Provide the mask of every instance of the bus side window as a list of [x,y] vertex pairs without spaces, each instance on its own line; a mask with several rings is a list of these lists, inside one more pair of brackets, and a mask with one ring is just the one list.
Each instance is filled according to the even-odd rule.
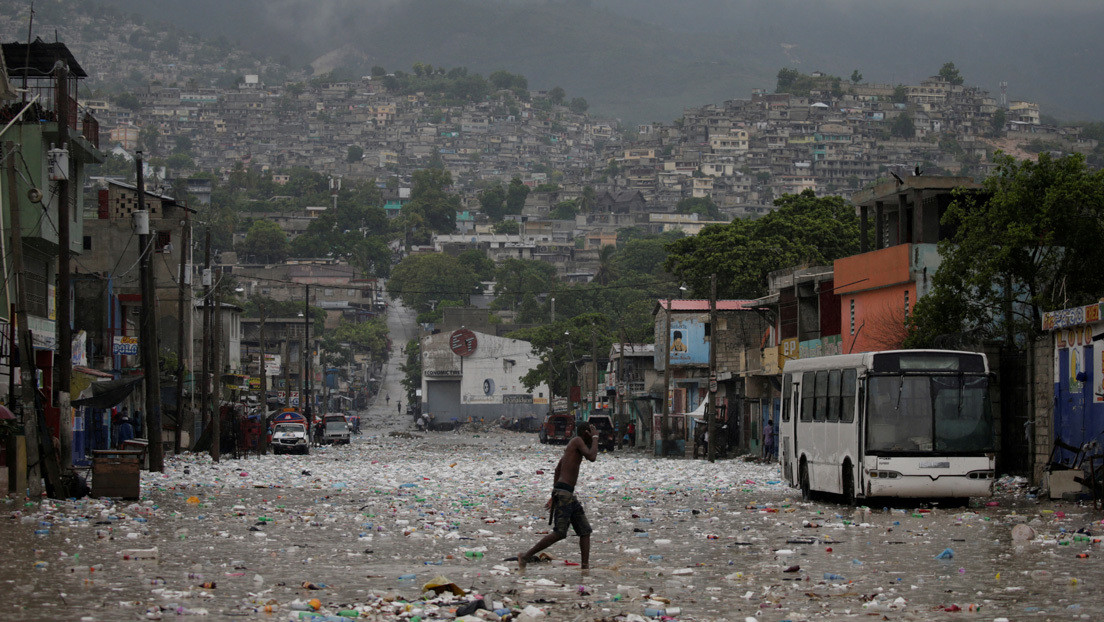
[[833,422],[840,421],[841,397],[841,371],[837,369],[829,371],[828,380],[828,403],[827,420]]
[[801,394],[801,421],[813,421],[814,403],[813,389],[815,384],[815,372],[803,372],[801,385],[802,389]]
[[853,422],[855,418],[856,404],[857,380],[857,370],[853,369],[846,369],[842,371],[841,386],[841,421],[848,423]]
[[827,412],[828,382],[828,370],[822,370],[815,373],[815,404],[814,421],[825,421]]
[[792,374],[785,374],[783,378],[782,399],[782,421],[787,423],[790,419],[790,411],[792,398],[791,394],[792,388]]

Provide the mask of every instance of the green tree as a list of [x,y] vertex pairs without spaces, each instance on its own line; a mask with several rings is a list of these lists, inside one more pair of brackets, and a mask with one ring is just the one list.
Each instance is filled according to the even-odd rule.
[[576,114],[585,114],[589,108],[589,105],[586,99],[582,97],[576,97],[571,99],[568,105],[569,110]]
[[241,245],[240,252],[244,255],[260,262],[269,263],[281,262],[288,256],[288,241],[286,233],[275,223],[269,220],[258,220],[253,223]]
[[1006,114],[1004,109],[998,107],[990,119],[989,136],[998,137],[1004,135],[1005,126],[1007,119]]
[[114,103],[118,106],[132,111],[137,110],[142,106],[137,96],[129,92],[122,92],[115,96]]
[[696,236],[675,241],[667,247],[669,252],[664,269],[689,286],[693,295],[701,297],[708,295],[711,274],[718,274],[718,296],[732,298],[750,298],[765,295],[767,274],[771,271],[803,264],[826,265],[839,258],[855,254],[859,247],[859,223],[853,207],[839,195],[819,198],[810,189],[796,195],[785,195],[774,202],[776,210],[756,220],[734,220],[731,224],[707,226]]
[[598,352],[607,352],[614,341],[613,334],[609,329],[609,319],[601,313],[585,313],[551,324],[546,324],[510,333],[508,337],[529,341],[532,351],[540,357],[541,362],[521,379],[530,392],[540,384],[551,381],[552,394],[561,396],[568,395],[571,386],[577,383],[575,361],[582,354],[591,350],[591,335],[596,336]]
[[578,212],[576,205],[576,201],[562,201],[555,206],[549,213],[548,218],[555,220],[573,220]]
[[946,337],[967,334],[976,342],[999,338],[1011,347],[1024,347],[1026,339],[1040,333],[1042,312],[1096,302],[1104,288],[1104,243],[1104,171],[1089,169],[1080,153],[1055,159],[1043,152],[1036,161],[1019,161],[1002,153],[996,157],[997,170],[985,180],[983,193],[957,193],[942,222],[954,228],[955,235],[939,244],[942,262],[933,278],[931,291],[918,301],[911,317],[909,347],[944,344]]
[[559,105],[563,103],[566,93],[564,89],[559,86],[554,86],[548,93],[548,99],[554,104]]
[[798,70],[790,68],[781,68],[777,74],[776,87],[775,93],[785,93],[790,91],[802,74]]
[[500,263],[496,270],[495,300],[491,308],[516,310],[525,297],[549,291],[556,280],[556,271],[554,266],[544,261],[507,258]]
[[939,71],[938,75],[951,84],[955,85],[959,85],[963,84],[964,80],[959,71],[955,66],[953,62],[946,62]]
[[853,84],[857,84],[861,83],[863,79],[863,76],[856,68],[851,75],[850,79]]
[[416,398],[417,392],[421,387],[422,375],[422,362],[419,339],[412,339],[407,342],[405,349],[406,357],[405,362],[400,365],[400,370],[404,374],[401,382],[406,391],[406,400],[409,404]]
[[902,113],[895,118],[891,126],[891,135],[895,137],[906,139],[915,138],[915,125],[910,115],[906,113]]
[[525,203],[530,191],[528,187],[523,183],[519,177],[514,177],[511,181],[506,191],[505,208],[507,214],[518,215],[522,213]]
[[697,214],[707,220],[720,220],[722,217],[720,210],[713,201],[712,198],[708,197],[690,197],[682,199],[676,204],[676,211],[681,214]]
[[432,253],[406,256],[393,270],[387,286],[390,295],[401,299],[405,305],[421,313],[429,311],[441,301],[450,300],[466,303],[479,285],[479,278],[470,268],[459,263],[453,258],[441,253]]
[[494,279],[496,267],[494,263],[484,252],[477,249],[471,249],[461,252],[457,259],[460,264],[466,267],[474,273],[480,281],[490,281]]
[[460,196],[446,191],[453,183],[451,175],[447,170],[431,168],[413,172],[413,184],[410,202],[403,206],[401,212],[404,217],[403,224],[408,227],[420,227],[423,238],[427,239],[430,232],[449,233],[455,230],[456,213],[461,207]]
[[674,241],[685,237],[681,230],[657,235],[648,235],[627,240],[619,247],[614,262],[617,271],[622,274],[633,272],[660,277],[668,277],[663,269],[668,254],[666,246]]
[[520,224],[515,220],[504,220],[494,224],[492,227],[492,232],[496,234],[507,235],[515,235],[519,233],[520,229]]
[[493,221],[500,221],[505,214],[505,204],[506,194],[505,190],[501,184],[495,183],[481,192],[478,197],[483,213]]
[[359,162],[363,158],[364,152],[363,148],[355,145],[350,145],[347,150],[346,159],[346,163],[352,163]]
[[891,97],[892,101],[896,103],[906,103],[908,98],[908,90],[906,86],[898,84],[894,89],[893,95]]

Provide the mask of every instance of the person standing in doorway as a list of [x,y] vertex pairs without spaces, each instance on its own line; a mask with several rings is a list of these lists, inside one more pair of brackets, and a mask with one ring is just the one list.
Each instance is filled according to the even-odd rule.
[[553,526],[553,531],[544,537],[528,550],[518,555],[517,559],[520,571],[524,572],[527,564],[533,556],[557,542],[567,537],[568,526],[572,526],[579,539],[581,569],[589,569],[590,536],[593,531],[586,518],[582,504],[576,497],[574,491],[583,457],[592,462],[596,461],[598,450],[598,434],[593,424],[584,422],[577,429],[577,436],[568,443],[554,473],[554,484],[551,496],[545,507],[551,511],[549,521]]
[[774,430],[772,419],[769,416],[764,427],[763,436],[763,458],[769,462],[772,462],[774,458],[775,431]]

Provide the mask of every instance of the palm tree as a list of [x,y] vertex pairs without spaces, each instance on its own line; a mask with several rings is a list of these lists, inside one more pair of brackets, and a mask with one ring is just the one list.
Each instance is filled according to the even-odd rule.
[[600,285],[607,285],[616,279],[616,270],[613,261],[617,249],[613,244],[602,247],[599,256],[599,264],[593,280]]

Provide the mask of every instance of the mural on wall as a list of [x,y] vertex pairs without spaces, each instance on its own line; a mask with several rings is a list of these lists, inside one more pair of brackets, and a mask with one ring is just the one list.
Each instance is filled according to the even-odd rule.
[[670,348],[670,364],[677,365],[708,364],[709,358],[709,343],[705,337],[705,323],[690,319],[671,321],[669,340]]
[[1091,366],[1093,369],[1093,403],[1104,403],[1104,332],[1100,335],[1093,337],[1092,357],[1095,364]]

